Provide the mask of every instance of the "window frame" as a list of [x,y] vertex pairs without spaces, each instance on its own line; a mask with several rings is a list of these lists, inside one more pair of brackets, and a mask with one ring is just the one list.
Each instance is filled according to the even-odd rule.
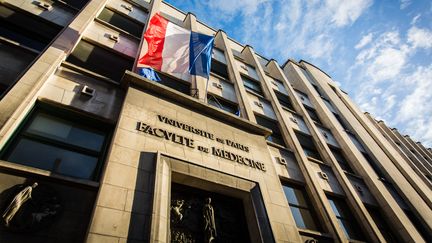
[[[267,128],[271,130],[272,132],[272,134],[268,136],[266,140],[270,142],[278,145],[283,147],[287,147],[287,146],[282,133],[281,128],[278,121],[270,118],[258,113],[254,113],[256,120],[258,118],[266,122],[272,123],[273,127],[275,126],[278,129],[276,133],[275,132],[273,129],[268,127],[261,124],[256,121],[257,124]],[[281,142],[272,141],[275,139]],[[273,136],[276,135],[278,136]]]
[[[296,222],[296,227],[302,229],[310,230],[318,232],[322,230],[321,222],[319,218],[318,218],[311,201],[308,193],[304,185],[301,185],[294,182],[293,183],[284,181],[281,181],[282,186],[284,194],[290,208],[291,213],[292,211],[291,207],[293,207],[299,209],[307,210],[312,218],[312,219],[316,219],[318,220],[314,222],[316,228],[312,229],[307,227],[299,227]],[[298,205],[293,203],[289,201],[284,189],[284,187],[286,187],[299,190],[301,192],[306,204],[307,205]],[[295,219],[294,217],[294,221],[297,221]]]
[[[75,152],[89,156],[97,157],[97,163],[90,178],[81,178],[54,172],[50,170],[40,169],[54,174],[73,178],[77,180],[82,180],[98,182],[101,175],[104,162],[107,158],[107,154],[111,141],[113,133],[113,124],[108,123],[107,121],[79,111],[73,110],[62,105],[41,103],[43,102],[37,102],[35,105],[20,123],[11,136],[0,151],[0,158],[4,160],[4,158],[10,156],[18,144],[23,139],[29,139],[32,141],[55,147],[65,150]],[[46,114],[52,116],[59,116],[61,119],[70,121],[70,122],[91,128],[100,132],[105,132],[105,137],[102,145],[100,151],[96,151],[78,146],[37,135],[24,134],[30,126],[38,114]],[[38,169],[40,168],[15,162],[9,162],[22,166],[26,166]]]

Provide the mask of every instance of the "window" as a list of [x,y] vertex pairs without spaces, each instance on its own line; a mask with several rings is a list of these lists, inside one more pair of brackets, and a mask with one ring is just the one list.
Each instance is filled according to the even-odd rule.
[[141,24],[121,15],[121,14],[115,12],[109,9],[106,8],[102,10],[102,11],[98,17],[98,19],[102,20],[131,34],[139,38],[141,38],[142,33],[143,29],[143,24]]
[[310,205],[309,200],[305,191],[302,187],[294,186],[284,184],[283,189],[291,210],[293,216],[296,223],[297,227],[302,228],[318,231],[319,229],[319,225],[316,221],[316,217]]
[[333,113],[335,117],[340,124],[343,128],[343,129],[348,130],[349,130],[348,128],[342,119],[338,114]]
[[341,150],[334,148],[330,148],[330,149],[332,153],[343,170],[350,173],[353,173],[353,171],[350,166],[347,162],[347,161]]
[[0,96],[10,87],[19,76],[27,67],[34,59],[38,55],[35,53],[20,47],[6,43],[0,42],[0,92]]
[[60,31],[62,27],[47,21],[37,16],[23,12],[19,10],[8,8],[4,5],[0,5],[0,36],[3,38],[0,41],[0,99],[5,93],[8,88],[13,85],[23,72],[35,59],[38,55],[55,37]]
[[277,91],[275,91],[275,93],[280,104],[284,107],[289,109],[294,110],[294,109],[290,100],[289,96],[283,94]]
[[207,99],[208,104],[212,105],[213,106],[226,111],[233,114],[237,114],[239,109],[238,110],[238,105],[234,104],[223,99],[210,94],[208,94]]
[[92,124],[85,120],[85,118],[74,116],[70,114],[57,114],[43,110],[34,111],[21,131],[15,137],[1,154],[1,158],[8,161],[49,171],[55,173],[78,178],[94,180],[98,177],[102,161],[103,161],[108,137],[108,128],[99,122],[96,124]]
[[313,121],[314,121],[321,124],[321,122],[318,115],[315,110],[307,106],[304,106],[307,112]]
[[404,240],[400,239],[396,239],[395,235],[392,231],[387,223],[384,219],[379,209],[371,206],[366,206],[366,208],[375,223],[387,242],[391,243],[392,242],[401,242]]
[[39,17],[23,13],[18,10],[13,10],[1,5],[0,6],[0,30],[1,36],[12,41],[16,42],[20,45],[28,47],[38,51],[42,51],[56,36],[61,31],[62,27],[47,21]]
[[366,153],[362,153],[362,154],[368,163],[372,168],[379,178],[385,179],[385,177],[383,173],[374,160]]
[[111,79],[119,83],[125,71],[126,70],[130,70],[133,64],[133,60],[128,58],[123,57],[113,52],[85,41],[81,40],[77,46],[69,56],[66,60],[71,63],[89,70]]
[[317,92],[321,97],[322,95],[317,85],[316,85],[312,83],[311,83],[313,87]]
[[185,81],[180,81],[180,80],[173,77],[171,77],[162,73],[158,72],[158,74],[161,79],[162,80],[158,82],[166,86],[176,90],[184,94],[189,95],[190,95],[190,87],[189,83],[183,82]]
[[295,132],[296,136],[298,139],[303,149],[306,156],[319,160],[322,160],[320,155],[316,148],[312,138],[311,136],[297,132]]
[[258,94],[262,96],[263,96],[262,88],[261,87],[260,83],[251,79],[247,78],[243,76],[240,77],[242,78],[245,88],[248,90]]
[[285,146],[285,144],[279,127],[277,122],[273,120],[268,119],[258,115],[255,115],[257,123],[258,124],[272,130],[273,133],[269,136],[268,135],[267,140],[283,146]]
[[212,59],[211,66],[211,72],[216,74],[228,80],[229,79],[228,74],[227,68],[226,64],[220,62],[214,59]]
[[63,0],[63,2],[67,3],[69,5],[78,9],[80,9],[86,5],[88,1],[89,0]]
[[340,226],[344,232],[347,237],[347,238],[351,239],[362,240],[363,238],[361,232],[357,231],[359,230],[359,226],[356,221],[348,207],[348,206],[344,200],[335,197],[327,196],[329,202],[334,213],[335,214]]
[[226,60],[225,56],[224,51],[221,50],[215,47],[212,50],[212,58],[213,58],[217,61],[221,63],[226,64]]

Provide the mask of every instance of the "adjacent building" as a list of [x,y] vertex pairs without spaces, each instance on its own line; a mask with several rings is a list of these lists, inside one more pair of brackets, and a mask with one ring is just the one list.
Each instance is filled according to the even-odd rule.
[[[186,13],[160,0],[0,0],[0,186],[0,242],[316,242],[432,242],[432,151],[420,143],[362,112],[325,72],[308,62],[289,60],[282,64],[256,53],[251,46],[243,45],[232,39],[222,30],[215,30],[199,20],[191,13]],[[158,12],[176,25],[215,37],[210,78],[160,73],[161,82],[150,81],[132,72],[142,46],[146,52],[146,44],[141,38],[150,17]]]

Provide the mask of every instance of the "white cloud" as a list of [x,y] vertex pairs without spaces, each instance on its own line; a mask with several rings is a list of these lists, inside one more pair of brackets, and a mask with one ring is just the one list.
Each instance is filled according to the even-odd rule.
[[343,26],[352,23],[372,4],[372,0],[353,0],[349,1],[343,0],[329,0],[325,3],[332,13],[332,21],[338,26]]
[[431,48],[432,46],[432,31],[429,29],[422,29],[414,26],[409,29],[408,34],[408,43],[412,44],[414,49],[415,48]]
[[359,49],[362,48],[371,42],[373,38],[373,34],[371,33],[368,34],[363,36],[361,40],[355,45],[355,49]]
[[413,0],[401,0],[400,3],[400,9],[404,9],[410,5],[411,5],[412,1]]
[[367,69],[367,74],[375,81],[379,81],[391,79],[396,77],[400,72],[404,66],[406,62],[406,53],[403,49],[388,48],[380,50],[380,52],[375,58],[373,62],[369,64],[369,66]]
[[432,123],[432,92],[430,92],[432,89],[432,65],[425,67],[418,67],[413,74],[406,76],[405,79],[410,80],[410,85],[406,87],[408,94],[400,100],[400,109],[396,112],[396,123],[405,125],[404,133],[409,134],[417,140],[426,141],[427,145],[432,147],[432,129],[431,131]]
[[361,47],[356,59],[355,72],[362,74],[354,78],[362,85],[357,85],[355,99],[363,110],[368,111],[376,117],[386,121],[387,125],[399,128],[400,132],[408,134],[416,141],[422,141],[425,145],[432,146],[432,133],[430,128],[432,127],[432,88],[432,65],[426,66],[417,66],[409,65],[417,50],[421,48],[432,48],[432,34],[431,30],[412,27],[401,37],[398,30],[393,30],[385,32],[377,36],[375,40],[368,46]]
[[421,14],[417,14],[412,20],[410,24],[413,25],[415,25],[420,18],[421,16]]

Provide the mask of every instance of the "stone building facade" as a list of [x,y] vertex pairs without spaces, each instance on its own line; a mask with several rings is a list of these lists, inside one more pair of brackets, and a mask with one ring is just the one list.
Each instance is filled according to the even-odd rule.
[[[299,242],[432,242],[432,151],[361,111],[324,71],[305,61],[289,60],[283,64],[267,59],[254,51],[253,47],[239,44],[221,30],[215,30],[201,22],[191,13],[185,13],[160,0],[39,0],[0,0],[1,34],[0,45],[0,202],[2,221],[0,227],[0,242]],[[191,30],[216,36],[209,82],[202,77],[161,75],[162,82],[150,81],[134,73],[133,69],[141,46],[146,47],[141,38],[150,16],[158,12],[173,23]]]

